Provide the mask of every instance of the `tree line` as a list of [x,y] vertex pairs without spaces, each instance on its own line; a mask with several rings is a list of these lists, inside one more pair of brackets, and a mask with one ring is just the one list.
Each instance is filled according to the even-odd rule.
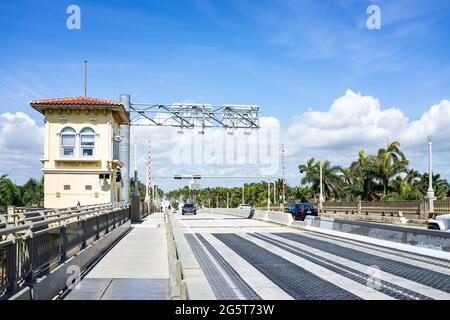
[[[313,158],[308,159],[305,164],[298,165],[299,173],[304,175],[297,187],[284,183],[285,203],[318,201],[320,189],[320,166],[322,166],[323,188],[323,193],[327,201],[356,201],[360,200],[369,201],[418,200],[422,199],[427,192],[429,176],[427,172],[421,173],[416,170],[409,168],[409,161],[401,150],[399,141],[392,141],[384,148],[380,148],[376,154],[367,154],[363,149],[359,150],[358,157],[348,166],[333,165],[329,159],[321,162]],[[222,187],[210,188],[194,191],[185,186],[177,190],[171,191],[166,194],[169,199],[185,202],[193,199],[197,205],[225,207],[228,199],[228,207],[234,207],[242,203],[242,187],[226,188]],[[245,193],[244,198],[246,203],[256,206],[263,207],[267,205],[268,191],[267,181],[244,184]],[[439,200],[449,196],[450,184],[437,173],[432,176],[434,194]],[[279,178],[275,183],[276,192],[275,203],[279,203],[279,197],[283,192],[283,181]],[[273,205],[273,183],[271,189],[271,202]]]
[[38,206],[42,206],[43,204],[44,195],[43,178],[39,180],[31,178],[23,185],[17,185],[10,179],[5,175],[0,175],[0,211],[6,212],[8,205],[23,206],[30,206],[34,205]]
[[[44,200],[44,179],[43,177],[39,180],[31,178],[23,185],[17,185],[5,175],[0,175],[0,211],[6,212],[9,205],[20,206],[37,206],[42,207]],[[145,195],[146,186],[139,180],[139,188],[140,198],[143,202]],[[162,189],[155,185],[155,192],[161,199],[164,193]],[[130,178],[130,200],[134,190],[134,178]]]
[[[409,161],[401,150],[399,141],[392,141],[384,148],[380,148],[376,154],[367,154],[362,148],[359,152],[357,158],[347,166],[332,165],[331,161],[327,160],[321,162],[313,158],[308,159],[305,164],[298,165],[299,174],[303,175],[299,185],[294,186],[284,183],[285,203],[318,201],[319,193],[320,166],[322,166],[323,184],[323,193],[327,201],[355,201],[359,200],[372,201],[407,200],[421,200],[427,192],[429,178],[428,173],[421,173],[409,167]],[[155,190],[160,199],[165,195],[176,206],[178,201],[185,202],[193,199],[197,205],[209,207],[235,207],[242,203],[242,187],[210,187],[199,190],[190,190],[187,186],[165,193],[156,185]],[[26,206],[43,204],[43,180],[29,179],[24,185],[16,185],[5,175],[0,175],[0,211],[6,211],[7,205]],[[268,189],[268,181],[244,184],[244,202],[254,206],[263,207],[267,205]],[[434,193],[439,200],[449,196],[450,186],[447,180],[441,178],[440,174],[436,173],[432,177]],[[275,182],[276,193],[275,204],[279,203],[279,195],[283,194],[283,180],[278,178]],[[139,181],[140,199],[145,200],[145,185]],[[130,197],[134,189],[134,179],[130,178]],[[272,182],[270,200],[274,204],[273,184]]]

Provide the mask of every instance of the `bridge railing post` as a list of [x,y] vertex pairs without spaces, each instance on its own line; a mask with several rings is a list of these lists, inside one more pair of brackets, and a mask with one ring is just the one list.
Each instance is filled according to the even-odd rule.
[[65,223],[64,223],[60,229],[61,245],[61,260],[65,260],[67,256],[68,240],[67,235],[67,231]]
[[82,230],[83,234],[81,248],[84,249],[86,247],[87,243],[86,232],[87,234],[86,225],[86,219],[83,219],[82,222]]
[[27,268],[27,272],[25,280],[27,282],[32,282],[34,278],[34,270],[33,272],[35,257],[35,249],[34,238],[32,233],[30,233],[30,235],[28,239],[26,239],[26,249],[28,252],[28,260],[27,264],[28,264]]
[[98,215],[95,215],[95,240],[98,240],[100,237],[100,230],[99,219]]
[[18,281],[17,277],[18,263],[17,256],[18,258],[17,246],[17,242],[15,238],[11,238],[12,241],[13,242],[6,247],[6,268],[7,290],[9,292],[14,292],[17,288]]

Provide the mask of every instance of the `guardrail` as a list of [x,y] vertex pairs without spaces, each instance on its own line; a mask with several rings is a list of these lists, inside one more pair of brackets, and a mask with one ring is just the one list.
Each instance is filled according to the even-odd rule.
[[428,249],[446,252],[450,252],[450,233],[436,230],[429,230],[422,228],[407,227],[389,224],[384,224],[362,221],[356,221],[322,217],[316,217],[308,216],[305,221],[307,228],[317,228],[316,231],[322,230],[327,230],[341,232],[345,234],[349,234],[368,237],[381,240],[403,244]]
[[57,210],[40,210],[40,214],[32,215],[25,212],[18,214],[16,219],[0,222],[0,298],[3,294],[14,293],[20,287],[32,282],[38,276],[54,268],[84,248],[107,234],[122,224],[129,220],[129,205],[122,203],[112,203]]

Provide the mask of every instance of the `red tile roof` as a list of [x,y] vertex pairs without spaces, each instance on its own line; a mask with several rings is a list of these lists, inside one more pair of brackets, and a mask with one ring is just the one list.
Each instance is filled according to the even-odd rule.
[[30,102],[30,106],[63,106],[68,105],[75,106],[73,105],[88,106],[104,106],[119,107],[124,105],[120,102],[111,100],[103,99],[89,97],[79,96],[81,97],[76,97],[56,98],[40,100],[34,100]]

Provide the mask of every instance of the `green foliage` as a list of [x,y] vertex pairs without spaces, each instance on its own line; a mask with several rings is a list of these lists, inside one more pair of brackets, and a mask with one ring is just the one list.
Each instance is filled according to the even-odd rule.
[[[146,185],[140,181],[138,181],[138,188],[140,196],[140,200],[142,201],[145,200],[146,192]],[[134,177],[131,177],[130,180],[130,199],[132,198],[135,188],[135,184]],[[159,187],[155,185],[154,187],[155,191],[155,197],[158,196],[161,198],[164,196],[164,191]]]
[[6,211],[8,205],[23,206],[28,206],[35,205],[42,206],[43,204],[44,193],[43,192],[43,178],[39,181],[35,179],[29,179],[23,186],[17,185],[8,178],[7,179],[7,175],[0,175],[0,211]]
[[[330,161],[326,160],[323,164],[323,187],[326,200],[337,200],[348,201],[365,200],[369,201],[384,200],[419,200],[423,198],[428,188],[428,173],[421,174],[415,170],[408,168],[409,162],[404,154],[400,149],[400,142],[392,141],[384,148],[380,148],[376,155],[366,155],[363,149],[359,150],[358,158],[347,167],[331,166]],[[305,174],[300,182],[311,187],[314,199],[318,197],[319,183],[319,169],[320,163],[311,158],[303,165],[299,165],[299,172]],[[433,174],[433,188],[438,199],[446,197],[450,189],[449,183],[438,174]]]
[[[199,190],[191,190],[186,186],[179,189],[168,192],[166,195],[173,204],[181,202],[193,201],[197,206],[214,207],[227,207],[227,197],[228,199],[228,205],[230,208],[235,207],[242,203],[242,187],[210,187]],[[256,207],[262,207],[267,205],[268,189],[268,185],[266,181],[244,184],[245,196],[244,202]],[[282,184],[280,180],[276,182],[277,194],[280,195],[282,188]],[[271,202],[273,205],[273,183],[271,183]],[[288,185],[285,185],[285,191],[287,195],[291,190]],[[276,203],[280,200],[276,197]]]

